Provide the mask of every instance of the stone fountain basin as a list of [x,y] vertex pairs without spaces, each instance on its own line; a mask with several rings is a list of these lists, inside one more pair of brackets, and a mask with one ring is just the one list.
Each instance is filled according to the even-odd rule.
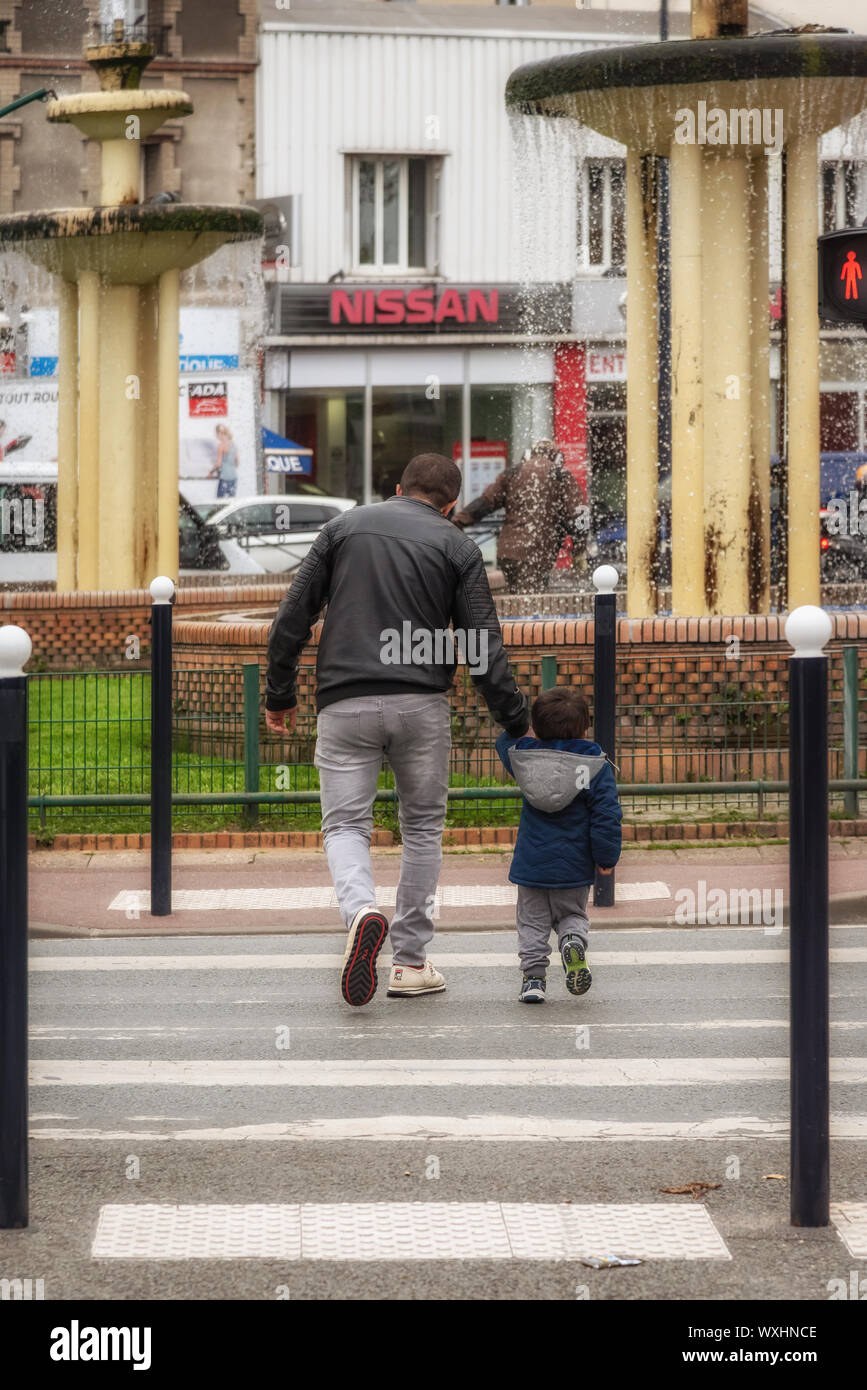
[[71,122],[89,138],[100,141],[129,138],[128,117],[135,117],[138,122],[137,139],[141,139],[151,134],[170,118],[188,115],[194,110],[188,95],[180,90],[126,88],[121,90],[78,93],[51,100],[47,106],[46,117],[49,122]]
[[109,284],[147,284],[170,268],[186,269],[210,256],[225,243],[252,240],[262,235],[263,219],[259,210],[242,205],[140,204],[95,208],[76,208],[0,216],[0,249],[20,249],[33,261],[73,283],[85,272],[93,271]]
[[775,33],[755,37],[674,41],[572,53],[523,65],[510,74],[506,88],[506,107],[519,114],[570,117],[626,145],[648,152],[668,153],[680,111],[706,101],[707,107],[783,110],[784,142],[797,133],[827,131],[852,119],[867,107],[867,37],[833,33],[807,34]]

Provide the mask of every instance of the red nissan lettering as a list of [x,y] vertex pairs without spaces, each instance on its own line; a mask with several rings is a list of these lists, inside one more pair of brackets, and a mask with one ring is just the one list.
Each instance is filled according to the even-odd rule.
[[433,287],[418,287],[408,291],[405,298],[406,308],[406,322],[416,324],[433,322],[434,318],[433,299]]
[[405,314],[403,291],[396,288],[379,290],[376,299],[376,322],[382,324],[394,324],[403,322]]
[[363,301],[361,292],[355,291],[351,300],[347,292],[343,290],[334,290],[331,295],[330,308],[330,322],[339,323],[343,317],[350,323],[359,324],[363,321],[362,316],[362,305]]
[[470,289],[468,296],[468,317],[470,322],[474,322],[478,319],[492,323],[498,322],[498,292],[495,288],[486,295],[481,289]]
[[443,291],[436,309],[435,322],[440,323],[447,318],[451,318],[460,323],[466,323],[466,314],[459,294],[456,289],[451,288]]

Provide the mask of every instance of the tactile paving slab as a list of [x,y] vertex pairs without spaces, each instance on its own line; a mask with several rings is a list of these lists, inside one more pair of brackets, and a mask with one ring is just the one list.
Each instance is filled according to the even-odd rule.
[[301,1208],[302,1258],[320,1260],[422,1260],[511,1259],[512,1252],[500,1208],[498,1203],[365,1203],[308,1205]]
[[502,1204],[502,1210],[514,1257],[522,1259],[574,1260],[589,1254],[628,1254],[647,1260],[681,1259],[731,1259],[730,1254],[707,1209],[695,1202],[691,1205],[667,1203],[663,1204],[577,1205],[555,1204]]
[[252,1258],[290,1260],[372,1261],[507,1259],[567,1261],[590,1255],[633,1255],[645,1260],[732,1258],[705,1207],[694,1203],[599,1205],[416,1202],[279,1205],[167,1205],[145,1204],[107,1205],[102,1208],[90,1255],[103,1259],[171,1260]]
[[91,1251],[92,1258],[112,1258],[154,1260],[249,1258],[297,1259],[301,1258],[301,1226],[299,1205],[273,1205],[195,1204],[183,1205],[126,1204],[103,1206]]
[[847,1249],[854,1258],[867,1259],[867,1203],[862,1202],[831,1203],[830,1211],[831,1219]]

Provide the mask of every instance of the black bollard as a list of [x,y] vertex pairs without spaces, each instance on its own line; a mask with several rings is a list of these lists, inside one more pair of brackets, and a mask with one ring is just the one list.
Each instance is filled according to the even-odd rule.
[[[619,576],[614,566],[602,565],[595,570],[592,577],[596,591],[594,609],[594,699],[593,728],[595,740],[613,764],[615,757],[616,640],[616,597],[614,591]],[[615,872],[603,874],[596,871],[594,883],[594,906],[611,907],[615,902]]]
[[150,911],[152,916],[171,916],[172,842],[172,601],[174,585],[170,578],[159,577],[149,585],[152,597],[151,714],[151,896]]
[[22,670],[33,650],[28,634],[11,623],[0,628],[0,1229],[22,1228],[28,1225],[28,1062],[27,1033],[28,961],[27,801],[28,789],[27,716],[27,677]]
[[790,828],[789,883],[790,919],[790,1162],[791,1224],[800,1227],[817,1227],[829,1225],[830,1183],[829,1136],[829,978],[827,701],[828,661],[822,650],[832,631],[831,619],[821,609],[807,605],[794,610],[785,624],[786,637],[794,649],[790,664],[789,738]]

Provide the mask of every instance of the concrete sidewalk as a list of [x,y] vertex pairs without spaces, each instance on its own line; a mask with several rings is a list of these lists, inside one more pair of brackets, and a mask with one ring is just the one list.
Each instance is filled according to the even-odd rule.
[[[176,850],[173,861],[174,912],[169,918],[151,918],[148,908],[149,854],[142,851],[91,852],[37,851],[30,854],[30,933],[40,937],[277,934],[334,930],[339,925],[324,854],[307,850]],[[612,909],[590,908],[596,928],[691,925],[674,917],[690,901],[701,925],[702,905],[707,904],[709,925],[768,925],[768,916],[733,917],[736,891],[764,894],[766,913],[782,901],[787,921],[788,853],[787,846],[693,847],[624,851],[616,876],[622,899]],[[440,881],[443,901],[436,924],[438,931],[504,929],[515,921],[508,877],[510,849],[480,852],[446,851]],[[867,840],[855,839],[830,843],[831,922],[867,924]],[[387,849],[373,853],[377,886],[393,891],[399,874],[400,849]],[[714,889],[725,892],[728,917],[712,918]]]

